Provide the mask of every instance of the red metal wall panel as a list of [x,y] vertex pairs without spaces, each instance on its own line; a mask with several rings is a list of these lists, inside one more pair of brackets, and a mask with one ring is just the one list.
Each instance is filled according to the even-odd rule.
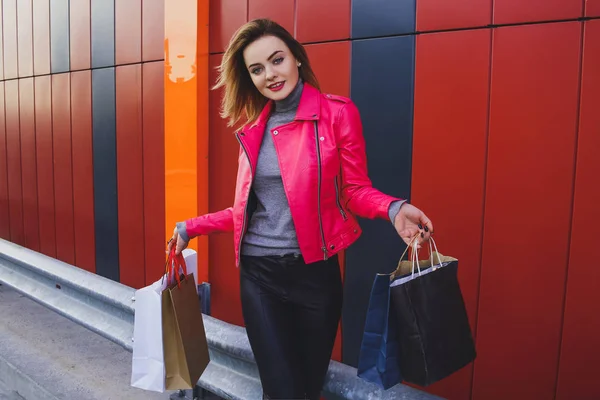
[[573,22],[500,28],[494,31],[490,118],[483,248],[477,339],[479,355],[475,363],[473,397],[483,399],[554,399],[565,284],[574,168],[580,53],[581,23]]
[[291,33],[294,34],[294,28],[295,6],[296,0],[280,0],[276,1],[270,0],[248,0],[248,20],[252,20],[258,18],[270,18],[278,23]]
[[209,53],[215,53],[223,52],[235,31],[247,21],[248,7],[247,0],[211,0],[209,6],[209,17],[210,21],[209,28]]
[[553,21],[577,18],[581,16],[583,4],[580,0],[531,0],[527,1],[517,0],[494,0],[493,11],[494,24],[508,24],[539,21]]
[[51,257],[56,257],[56,232],[55,213],[53,147],[51,89],[51,75],[35,77],[35,102],[36,142],[38,189],[39,226],[40,238],[40,251],[45,254]]
[[350,9],[351,5],[350,0],[330,0],[326,1],[316,0],[297,0],[296,9],[296,38],[303,43],[310,42],[316,42],[345,39],[350,38]]
[[[214,212],[233,206],[235,183],[238,163],[239,145],[231,128],[226,127],[226,121],[219,117],[220,99],[223,91],[210,91],[209,148],[209,180],[210,184],[209,199],[209,212]],[[209,280],[212,286],[211,292],[212,300],[212,315],[227,322],[243,325],[243,321],[239,296],[239,273],[235,266],[233,237],[231,233],[214,235],[209,237]],[[210,72],[210,82],[215,83],[217,74],[216,68],[221,61],[221,55],[214,55],[209,58]]]
[[305,46],[307,52],[313,69],[321,86],[322,91],[338,95],[350,97],[350,53],[351,45],[349,41],[329,43],[310,45]]
[[72,133],[73,181],[74,233],[75,237],[75,265],[90,272],[95,272],[95,227],[94,206],[92,128],[91,79],[91,70],[71,73],[71,121]]
[[590,17],[596,17],[600,16],[600,0],[585,0],[585,16]]
[[[50,27],[49,0],[33,0],[33,51],[35,55],[34,60],[34,74],[37,75],[50,74]],[[80,4],[83,2],[74,2]]]
[[491,24],[492,8],[492,0],[455,0],[451,1],[443,0],[419,0],[416,4],[416,22],[418,31],[427,31],[484,26]]
[[150,61],[164,59],[164,0],[144,0],[142,3],[142,57],[143,61]]
[[23,217],[22,178],[21,163],[19,107],[19,84],[18,80],[5,81],[5,111],[6,133],[8,186],[9,198],[10,228],[10,233],[11,241],[20,245],[25,245]]
[[116,102],[116,138],[117,160],[119,250],[120,282],[131,287],[139,288],[145,285],[144,257],[145,251],[143,242],[138,239],[144,237],[144,215],[142,119],[142,74],[141,63],[132,65],[117,67],[115,72]]
[[[487,128],[488,115],[491,30],[473,30],[422,35],[417,37],[416,48],[416,59],[411,200],[417,207],[422,208],[435,223],[436,239],[441,252],[460,259],[459,278],[472,329],[476,326],[481,255],[480,246],[482,240],[485,168],[487,149]],[[427,391],[452,399],[470,399],[472,370],[471,366],[432,386]],[[445,195],[458,191],[461,195],[453,196]]]
[[91,36],[90,26],[91,22],[90,9],[90,1],[72,1],[69,3],[70,9],[70,59],[72,71],[78,70],[89,69],[91,60]]
[[52,114],[53,136],[53,149],[55,196],[56,242],[57,258],[71,265],[75,264],[75,249],[73,201],[72,159],[70,97],[70,77],[68,73],[52,75]]
[[127,1],[115,1],[115,61],[117,65],[123,64],[140,62],[142,58],[142,9],[141,0],[131,0]]
[[7,165],[7,155],[6,140],[5,119],[4,96],[4,82],[0,82],[0,239],[10,240],[9,204],[8,184]]
[[32,0],[19,0],[17,4],[18,32],[18,68],[20,77],[26,77],[33,76],[33,21]]
[[3,22],[2,27],[3,31],[4,75],[4,79],[12,79],[18,77],[18,60],[17,37],[17,11],[16,0],[4,0],[2,3],[2,16]]
[[145,262],[145,284],[150,284],[160,277],[164,270],[165,250],[165,198],[164,147],[164,62],[145,63],[142,67],[142,89],[143,97],[142,101],[143,123],[143,191]]
[[25,78],[19,80],[19,96],[21,143],[21,157],[22,179],[23,203],[24,232],[25,236],[25,246],[35,251],[40,251],[40,244],[38,212],[37,176],[36,157],[35,113],[34,100],[34,82],[33,78]]
[[600,334],[600,320],[597,316],[597,305],[600,300],[599,284],[600,280],[600,271],[591,260],[593,252],[600,237],[600,214],[597,209],[600,202],[600,188],[598,181],[600,142],[599,128],[600,124],[600,70],[600,20],[593,20],[585,23],[579,130],[574,195],[573,218],[571,229],[571,235],[567,293],[558,381],[557,396],[559,400],[600,398],[600,389],[596,366],[600,357],[600,348],[594,344]]

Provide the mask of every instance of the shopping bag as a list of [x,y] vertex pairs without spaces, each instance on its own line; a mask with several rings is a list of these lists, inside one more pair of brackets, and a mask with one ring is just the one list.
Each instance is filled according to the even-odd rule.
[[377,274],[373,283],[366,318],[363,336],[359,354],[359,360],[357,370],[357,375],[366,381],[377,384],[385,390],[402,381],[397,357],[399,349],[396,335],[395,320],[389,316],[390,306],[390,274]]
[[457,275],[458,262],[456,258],[444,256],[438,252],[435,242],[432,237],[429,243],[431,259],[419,261],[415,241],[411,262],[401,262],[397,270],[392,274],[390,287],[392,316],[396,322],[399,347],[398,357],[402,376],[404,381],[422,386],[427,386],[452,374],[472,362],[476,357],[476,351]]
[[148,286],[135,291],[135,304],[132,364],[131,385],[138,388],[162,393],[165,389],[165,370],[163,350],[161,309],[162,311],[161,294],[166,287],[166,280],[162,278]]
[[188,274],[185,261],[181,255],[175,257],[174,250],[170,255],[168,279],[169,284],[162,294],[162,331],[165,362],[165,386],[167,390],[186,389],[193,389],[209,363],[208,346],[194,277],[192,273]]

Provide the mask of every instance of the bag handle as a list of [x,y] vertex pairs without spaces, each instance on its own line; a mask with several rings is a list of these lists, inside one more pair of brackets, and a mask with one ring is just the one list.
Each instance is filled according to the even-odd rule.
[[[411,240],[407,246],[405,250],[401,256],[396,269],[391,275],[392,279],[399,275],[401,271],[401,267],[402,261],[407,252],[410,248],[412,250],[409,257],[412,262],[412,275],[413,277],[416,264],[419,275],[421,273],[419,264],[418,255],[418,242],[414,241],[420,236],[418,232]],[[435,249],[440,267],[442,263],[434,238],[430,236],[429,241],[430,264],[433,270],[438,269],[435,266],[433,256],[433,249]]]
[[168,256],[166,269],[165,273],[167,274],[167,284],[170,285],[173,281],[173,275],[175,275],[175,279],[177,282],[179,289],[181,286],[181,281],[179,271],[181,268],[185,277],[187,277],[187,266],[184,258],[182,254],[176,255],[174,246]]

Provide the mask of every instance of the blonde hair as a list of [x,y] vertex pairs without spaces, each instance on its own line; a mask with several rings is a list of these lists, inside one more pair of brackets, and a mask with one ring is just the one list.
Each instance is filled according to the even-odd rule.
[[221,102],[220,116],[228,121],[228,126],[234,126],[245,116],[245,124],[255,121],[268,101],[256,88],[244,63],[243,52],[249,44],[264,36],[276,36],[285,43],[301,66],[299,71],[301,79],[320,90],[317,79],[312,69],[305,49],[285,28],[270,19],[256,19],[245,24],[236,31],[229,43],[218,68],[219,76],[213,89],[224,88],[224,95]]

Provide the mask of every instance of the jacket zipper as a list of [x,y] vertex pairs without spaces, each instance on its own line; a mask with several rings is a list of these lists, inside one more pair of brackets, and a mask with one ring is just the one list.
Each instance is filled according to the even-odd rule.
[[318,131],[317,121],[314,121],[314,127],[316,143],[317,154],[318,170],[318,213],[320,230],[322,242],[322,250],[324,254],[324,260],[328,259],[327,251],[325,242],[325,238],[323,229],[323,225],[321,213],[321,199],[320,201],[321,193],[321,185],[322,175],[321,158],[320,143]]
[[[244,210],[243,215],[243,220],[242,229],[240,234],[240,238],[238,246],[238,262],[241,256],[241,252],[242,240],[245,233],[247,215],[247,211],[249,199],[248,197]],[[236,133],[236,137],[248,160],[251,172],[251,181],[253,178],[254,174],[252,169],[252,165],[247,151],[240,138],[238,133]]]
[[342,216],[344,220],[347,220],[347,216],[341,205],[339,191],[338,182],[338,178],[336,174],[335,180],[336,200],[337,205]]

